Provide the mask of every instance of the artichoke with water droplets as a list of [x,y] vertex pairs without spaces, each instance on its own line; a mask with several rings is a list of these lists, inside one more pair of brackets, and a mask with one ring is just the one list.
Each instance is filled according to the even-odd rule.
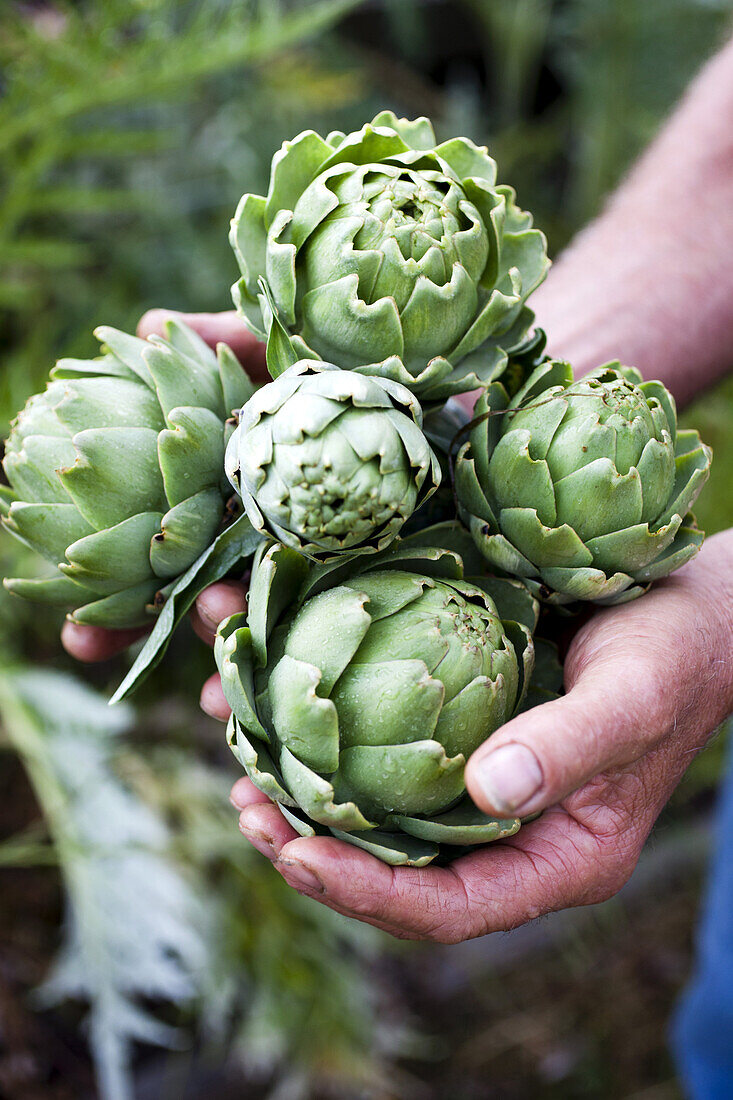
[[678,430],[674,399],[660,381],[643,382],[640,373],[615,361],[574,382],[569,363],[547,360],[533,371],[512,398],[500,380],[492,383],[476,405],[470,438],[459,453],[456,466],[456,488],[460,513],[490,568],[521,577],[541,598],[561,605],[582,599],[608,605],[628,601],[643,593],[651,582],[667,575],[695,556],[704,538],[689,511],[709,475],[711,452],[694,430]]
[[226,470],[255,529],[318,559],[360,548],[376,551],[386,548],[413,513],[440,485],[440,466],[421,428],[422,414],[418,402],[406,388],[389,380],[365,377],[323,362],[303,360],[257,391],[240,412],[238,426],[227,445]]
[[438,144],[429,119],[405,120],[385,110],[356,133],[331,133],[325,138],[307,130],[285,144],[273,158],[268,195],[244,194],[232,223],[231,241],[243,276],[233,289],[235,303],[255,335],[268,336],[274,311],[291,335],[297,358],[320,358],[345,368],[390,377],[408,386],[425,402],[438,402],[486,383],[505,361],[505,350],[521,342],[532,320],[524,302],[545,276],[548,266],[544,236],[532,226],[532,217],[516,205],[513,189],[496,183],[496,166],[485,149],[460,136]]
[[225,421],[253,393],[253,387],[230,349],[220,344],[216,354],[187,326],[170,320],[166,328],[167,339],[154,336],[145,341],[104,326],[96,331],[104,354],[93,360],[59,360],[46,391],[31,398],[14,422],[6,446],[4,468],[9,483],[0,500],[6,528],[57,568],[53,576],[36,579],[5,579],[6,588],[26,598],[67,608],[76,622],[111,628],[126,628],[153,624],[157,594],[182,574],[209,548],[229,516],[226,503],[232,495],[224,473],[224,451],[231,428]]
[[325,833],[351,841],[392,864],[425,865],[446,846],[453,851],[515,833],[521,822],[489,818],[473,806],[464,787],[464,765],[469,755],[520,707],[533,664],[532,632],[537,622],[537,604],[519,582],[466,577],[460,552],[447,548],[463,539],[456,524],[444,524],[396,542],[386,551],[315,565],[281,543],[263,544],[254,559],[247,616],[234,616],[220,626],[214,653],[231,713],[229,743],[255,785],[280,805],[284,815],[303,836]]

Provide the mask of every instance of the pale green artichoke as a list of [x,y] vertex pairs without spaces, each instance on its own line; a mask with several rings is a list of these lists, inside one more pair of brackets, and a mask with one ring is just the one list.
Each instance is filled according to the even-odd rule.
[[459,511],[490,567],[521,577],[540,598],[562,605],[579,599],[612,605],[636,598],[654,581],[677,569],[696,554],[704,538],[689,511],[709,474],[711,452],[694,430],[677,431],[675,401],[660,381],[643,382],[639,372],[612,362],[575,383],[568,363],[549,361],[536,368],[512,399],[501,381],[493,382],[477,404],[469,442],[460,450],[455,468]]
[[281,543],[264,544],[255,555],[249,597],[249,616],[235,615],[221,625],[214,650],[223,690],[232,712],[228,733],[231,747],[255,785],[278,803],[285,817],[301,835],[332,834],[364,848],[391,864],[425,865],[438,856],[441,844],[461,849],[512,834],[519,828],[519,820],[493,820],[477,810],[464,790],[464,764],[469,755],[519,708],[533,665],[532,633],[537,621],[537,604],[519,582],[464,577],[461,554],[447,548],[461,536],[456,524],[444,524],[397,542],[385,552],[315,566]]
[[235,302],[252,331],[263,338],[269,334],[274,311],[291,335],[297,358],[320,358],[344,368],[390,377],[411,388],[425,402],[435,402],[485,384],[501,366],[505,350],[523,339],[532,318],[523,303],[544,277],[548,266],[544,236],[532,227],[532,217],[517,206],[512,188],[496,185],[496,167],[486,150],[461,137],[438,144],[427,118],[408,121],[384,110],[356,133],[330,133],[326,139],[309,130],[286,143],[273,159],[268,196],[244,194],[232,223],[231,239],[243,276],[233,289]]
[[440,466],[421,430],[422,414],[416,398],[404,387],[387,379],[371,378],[318,361],[302,360],[252,396],[239,414],[239,423],[227,446],[225,469],[233,486],[239,491],[252,527],[316,559],[360,547],[380,551],[390,543],[413,512],[440,485]]
[[186,571],[212,543],[228,517],[227,500],[232,495],[224,473],[225,444],[232,428],[224,422],[254,391],[232,351],[222,344],[216,354],[184,324],[168,322],[166,340],[154,336],[145,341],[104,326],[96,331],[105,353],[97,359],[58,361],[46,391],[31,398],[15,421],[6,444],[4,467],[10,486],[0,498],[6,528],[56,567],[54,576],[31,580],[5,579],[5,586],[23,597],[68,608],[74,621],[111,628],[123,628],[151,624],[158,591]]

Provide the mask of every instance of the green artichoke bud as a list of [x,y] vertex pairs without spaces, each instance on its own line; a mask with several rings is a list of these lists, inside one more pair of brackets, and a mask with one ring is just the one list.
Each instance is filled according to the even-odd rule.
[[228,516],[226,502],[231,493],[224,472],[225,445],[231,428],[224,421],[254,390],[231,350],[221,344],[216,355],[192,330],[177,322],[167,323],[167,340],[154,336],[145,341],[104,326],[96,331],[104,354],[95,360],[60,359],[45,392],[32,397],[15,421],[6,444],[4,467],[11,488],[1,495],[5,527],[58,568],[50,578],[5,580],[6,588],[26,598],[67,608],[76,622],[118,629],[150,624],[156,593],[188,569],[213,541]]
[[235,615],[221,625],[214,650],[224,693],[232,711],[228,734],[232,749],[256,786],[279,804],[285,817],[302,835],[331,834],[363,847],[388,863],[424,865],[436,857],[441,843],[463,848],[513,834],[521,822],[489,818],[477,810],[465,792],[464,765],[468,756],[519,708],[532,666],[538,604],[518,582],[465,579],[460,554],[444,547],[455,524],[446,524],[396,542],[387,551],[314,566],[298,553],[278,543],[263,544],[255,556],[249,596],[249,617]]
[[318,361],[302,360],[255,393],[239,414],[239,423],[227,446],[225,466],[228,477],[241,496],[248,516],[254,528],[315,558],[366,546],[376,551],[387,547],[418,506],[440,485],[440,466],[421,429],[422,413],[416,398],[404,387],[387,379],[371,378]]
[[494,381],[476,405],[474,427],[456,462],[456,488],[460,514],[468,525],[477,546],[491,567],[520,577],[542,598],[559,605],[580,599],[605,604],[625,603],[643,593],[651,582],[679,568],[696,554],[704,538],[688,512],[709,474],[711,452],[694,430],[677,431],[675,401],[660,381],[643,382],[638,371],[611,362],[575,383],[568,363],[548,361],[536,368],[512,399],[501,381]]
[[431,124],[425,117],[410,122],[384,110],[356,133],[331,133],[325,139],[310,130],[285,143],[273,159],[268,196],[244,194],[233,220],[231,239],[243,276],[233,289],[235,303],[253,332],[263,338],[269,333],[273,314],[264,286],[269,287],[276,314],[292,335],[297,358],[320,358],[363,373],[380,374],[407,385],[424,401],[436,402],[487,383],[503,360],[503,351],[522,338],[532,318],[523,303],[545,276],[548,266],[544,236],[532,227],[532,217],[517,206],[512,188],[496,185],[496,166],[486,150],[461,137],[437,144]]

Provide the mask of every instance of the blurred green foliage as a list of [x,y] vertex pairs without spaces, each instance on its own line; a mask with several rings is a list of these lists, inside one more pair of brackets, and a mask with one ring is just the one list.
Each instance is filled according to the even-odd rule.
[[[459,131],[490,147],[501,173],[547,233],[554,255],[600,207],[696,71],[731,29],[731,0],[251,0],[44,0],[2,5],[0,29],[0,433],[60,355],[94,355],[93,327],[102,322],[131,330],[144,309],[160,305],[186,310],[226,310],[236,268],[227,240],[228,221],[242,192],[263,190],[273,149],[303,128],[353,130],[380,108],[432,116],[442,137]],[[114,763],[129,791],[171,828],[170,859],[190,868],[200,891],[216,890],[227,930],[220,961],[230,980],[220,1011],[229,1019],[229,1049],[248,1063],[289,1073],[294,1095],[308,1096],[310,1075],[325,1072],[343,1098],[385,1078],[384,1037],[371,1030],[371,1004],[355,1017],[352,999],[369,1000],[365,948],[316,907],[293,897],[258,857],[245,855],[223,801],[231,767],[217,727],[198,716],[192,689],[209,671],[211,656],[183,628],[164,665],[142,695],[141,731]],[[699,520],[708,532],[733,524],[733,379],[684,413],[716,450],[712,480],[699,502]],[[38,660],[70,669],[57,644],[58,616],[13,599],[0,592],[0,666]],[[32,556],[0,534],[2,574],[30,574]],[[89,674],[104,689],[121,678],[120,663]],[[299,951],[283,950],[297,936]]]

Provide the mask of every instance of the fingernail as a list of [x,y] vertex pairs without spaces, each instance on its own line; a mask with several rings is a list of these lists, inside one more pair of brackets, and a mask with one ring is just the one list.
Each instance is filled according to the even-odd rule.
[[479,764],[476,778],[488,801],[497,812],[512,814],[522,807],[541,789],[543,782],[543,774],[539,763],[534,753],[527,746],[517,743],[512,743],[498,748],[486,756]]
[[275,861],[277,857],[276,851],[271,839],[264,834],[246,827],[240,821],[239,826],[240,831],[258,852],[271,861]]
[[322,882],[313,870],[299,860],[282,859],[277,862],[278,868],[289,885],[298,891],[304,891],[308,893],[325,894],[325,888]]

